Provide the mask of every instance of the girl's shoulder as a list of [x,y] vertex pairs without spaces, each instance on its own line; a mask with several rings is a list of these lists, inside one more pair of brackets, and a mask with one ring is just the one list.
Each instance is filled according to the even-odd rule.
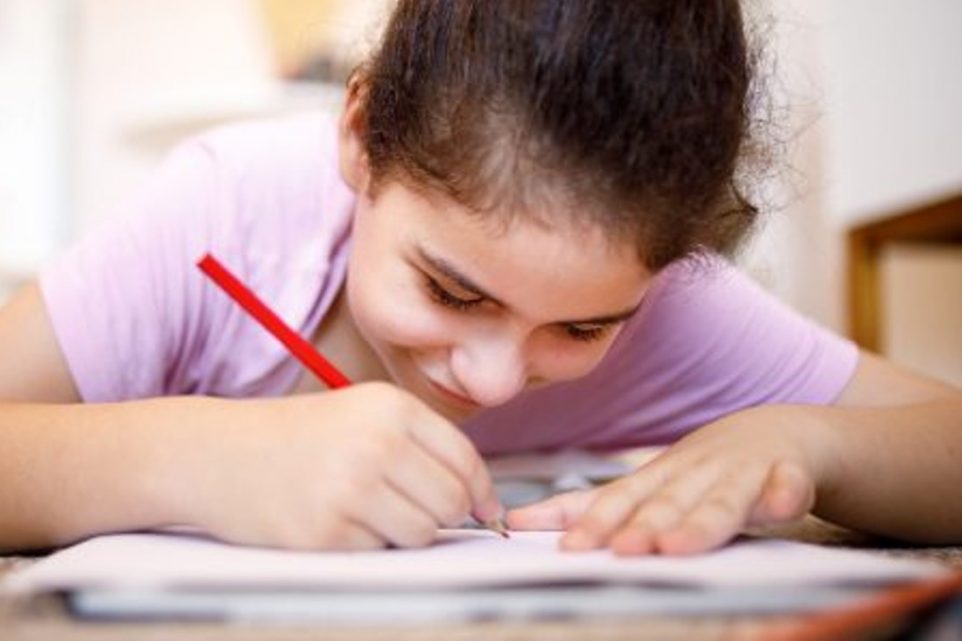
[[487,453],[566,447],[606,449],[670,443],[700,426],[743,408],[772,403],[828,404],[836,398],[851,377],[859,356],[855,345],[809,319],[774,297],[732,264],[717,256],[705,256],[676,262],[657,276],[637,314],[628,322],[601,363],[585,377],[527,393],[501,407],[490,410],[466,426],[466,433]]
[[354,196],[340,178],[336,160],[336,125],[333,119],[317,113],[225,125],[196,136],[176,147],[117,218],[86,236],[44,270],[40,278],[47,309],[81,395],[88,401],[118,400],[169,394],[197,393],[227,396],[255,395],[285,391],[295,382],[299,370],[283,349],[197,271],[196,261],[209,251],[233,270],[297,330],[310,336],[343,279]]

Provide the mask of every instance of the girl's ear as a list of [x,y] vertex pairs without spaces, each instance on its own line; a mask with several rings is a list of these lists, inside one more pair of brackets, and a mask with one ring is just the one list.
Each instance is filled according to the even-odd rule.
[[343,180],[355,193],[366,193],[369,182],[369,166],[363,143],[363,113],[365,98],[363,84],[355,73],[348,82],[347,93],[343,110],[339,122],[339,138],[338,142],[339,158],[339,167]]

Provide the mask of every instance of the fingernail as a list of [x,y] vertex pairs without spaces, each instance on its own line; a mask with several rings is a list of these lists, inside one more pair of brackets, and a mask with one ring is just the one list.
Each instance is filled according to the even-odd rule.
[[479,521],[483,523],[494,521],[503,521],[505,514],[505,510],[498,499],[488,500],[483,502],[473,511],[472,515]]
[[500,500],[496,496],[495,498],[485,503],[486,512],[489,516],[489,519],[495,519],[502,520],[505,515],[505,510]]
[[500,535],[503,538],[507,539],[511,538],[506,526],[502,519],[492,519],[487,521],[483,524],[485,528]]

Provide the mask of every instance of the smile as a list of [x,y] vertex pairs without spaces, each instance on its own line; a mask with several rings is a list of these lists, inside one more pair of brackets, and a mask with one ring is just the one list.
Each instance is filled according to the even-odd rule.
[[473,408],[478,407],[478,403],[464,396],[453,391],[430,378],[426,377],[434,389],[438,391],[445,398],[455,402],[460,405]]

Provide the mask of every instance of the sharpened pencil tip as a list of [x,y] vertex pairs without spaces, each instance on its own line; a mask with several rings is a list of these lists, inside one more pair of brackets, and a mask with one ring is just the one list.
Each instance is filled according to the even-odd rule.
[[484,526],[488,529],[500,535],[502,538],[509,539],[510,535],[506,527],[501,519],[491,519],[484,522]]

